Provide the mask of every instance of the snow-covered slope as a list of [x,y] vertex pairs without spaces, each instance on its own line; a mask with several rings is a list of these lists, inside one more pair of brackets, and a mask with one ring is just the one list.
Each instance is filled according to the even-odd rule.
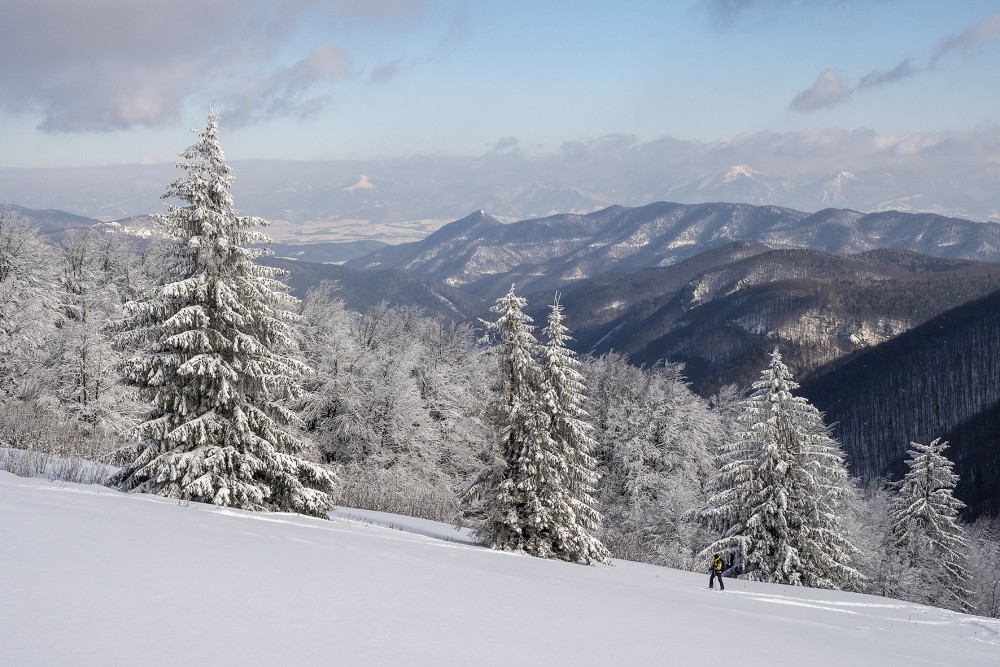
[[307,664],[380,665],[700,665],[1000,665],[1000,622],[881,598],[728,580],[725,593],[706,590],[706,576],[619,561],[612,566],[586,567],[491,551],[467,543],[468,534],[437,524],[349,510],[338,510],[331,522],[292,515],[248,513],[142,495],[123,495],[105,488],[19,478],[0,471],[0,663],[12,665],[303,665]]

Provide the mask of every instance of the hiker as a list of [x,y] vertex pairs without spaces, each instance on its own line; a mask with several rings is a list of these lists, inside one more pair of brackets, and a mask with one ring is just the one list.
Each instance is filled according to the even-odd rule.
[[725,590],[722,575],[723,565],[723,561],[719,553],[715,553],[710,566],[710,581],[709,588],[713,590],[715,578],[717,578],[720,586],[720,590]]

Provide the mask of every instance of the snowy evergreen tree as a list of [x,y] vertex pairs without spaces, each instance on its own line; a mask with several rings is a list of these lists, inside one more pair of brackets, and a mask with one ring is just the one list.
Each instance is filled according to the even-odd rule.
[[665,408],[665,397],[655,375],[643,369],[631,366],[623,356],[611,354],[590,364],[591,414],[595,417],[601,475],[598,491],[605,517],[604,540],[616,557],[661,563],[650,537],[661,532],[661,525],[670,515],[663,503],[673,485],[656,442],[652,436],[651,423],[660,416],[654,411]]
[[[332,432],[340,413],[338,401],[347,359],[353,354],[348,325],[351,315],[345,309],[343,301],[336,297],[336,285],[325,282],[318,287],[308,291],[300,306],[300,314],[303,319],[299,332],[299,343],[306,361],[316,372],[305,378],[303,385],[305,392],[296,403],[296,409],[315,438],[321,438],[321,434]],[[316,442],[324,458],[329,458],[328,453],[331,447],[323,441]]]
[[118,363],[122,355],[113,349],[109,322],[120,318],[119,280],[131,251],[121,237],[88,230],[73,230],[62,234],[58,248],[49,245],[33,227],[9,213],[0,211],[0,439],[14,446],[63,456],[99,459],[121,445],[121,434],[136,423],[139,412],[133,391],[122,386]]
[[482,322],[489,334],[495,337],[496,344],[491,351],[496,360],[498,385],[494,410],[499,439],[496,456],[491,457],[488,466],[461,494],[464,501],[480,501],[471,513],[481,520],[478,532],[484,543],[495,549],[522,551],[543,558],[568,558],[569,554],[561,552],[559,517],[554,509],[565,500],[556,496],[565,463],[556,456],[543,401],[543,375],[537,358],[540,354],[539,344],[532,333],[531,319],[523,311],[527,301],[516,295],[513,285],[507,295],[498,299],[491,310],[499,315],[496,322]]
[[426,452],[430,447],[430,418],[423,406],[412,373],[421,351],[413,333],[413,312],[403,316],[384,302],[351,319],[348,328],[351,353],[341,360],[344,365],[336,406],[337,416],[334,420],[336,439],[328,450],[332,460],[345,464],[362,465],[381,470],[389,470],[408,463],[416,463],[416,452]]
[[858,591],[885,597],[901,597],[906,567],[893,535],[893,515],[897,504],[895,486],[882,479],[877,479],[868,484],[859,498],[857,504],[846,516],[853,542],[862,552],[854,565],[866,578]]
[[476,343],[472,327],[466,324],[447,324],[437,320],[425,319],[417,332],[417,339],[422,344],[417,364],[412,373],[418,385],[420,395],[431,417],[440,444],[438,456],[453,474],[461,474],[464,481],[474,467],[471,455],[475,450],[468,445],[485,442],[488,426],[485,420],[486,399],[489,395],[489,358]]
[[265,223],[261,219],[236,215],[230,188],[233,178],[218,141],[216,115],[211,112],[198,141],[182,154],[184,174],[170,185],[163,197],[186,201],[186,206],[169,205],[166,219],[176,240],[165,282],[144,300],[127,303],[127,315],[119,341],[128,348],[140,350],[125,362],[125,375],[152,405],[151,411],[137,429],[137,440],[117,453],[123,467],[113,480],[124,490],[134,490],[246,509],[291,511],[324,517],[328,510],[334,479],[329,470],[305,459],[306,445],[290,428],[297,419],[281,402],[300,394],[300,378],[308,367],[281,352],[289,343],[294,301],[278,278],[281,272],[253,263],[262,252],[244,246],[270,240],[255,228]]
[[899,504],[894,516],[893,532],[897,546],[904,555],[908,576],[904,582],[904,595],[915,601],[968,611],[970,592],[964,588],[970,576],[965,565],[967,542],[957,521],[958,512],[966,505],[954,497],[953,492],[960,478],[953,471],[953,464],[943,455],[949,444],[937,438],[928,445],[912,442],[907,463],[909,470],[901,482]]
[[557,469],[557,477],[549,480],[544,494],[545,502],[549,505],[554,524],[550,530],[554,552],[566,561],[607,561],[608,551],[596,536],[600,529],[601,516],[595,509],[591,494],[596,483],[595,460],[590,454],[595,445],[582,405],[585,391],[583,378],[578,369],[580,363],[566,346],[569,334],[563,323],[563,310],[557,293],[553,302],[545,331],[546,341],[543,352],[542,381],[543,401],[549,424],[549,436]]
[[842,500],[850,492],[843,457],[838,444],[830,437],[818,411],[803,398],[791,394],[797,387],[776,348],[767,367],[755,384],[738,420],[741,427],[735,440],[723,448],[719,472],[710,485],[711,496],[701,518],[724,533],[705,553],[721,552],[736,558],[743,577],[759,581],[835,589],[858,581],[861,575],[848,564],[857,550],[848,540],[839,513]]

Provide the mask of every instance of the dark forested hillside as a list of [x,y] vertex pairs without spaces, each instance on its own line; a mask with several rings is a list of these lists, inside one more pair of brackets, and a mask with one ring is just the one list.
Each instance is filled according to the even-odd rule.
[[953,444],[948,453],[962,479],[958,492],[973,513],[1000,508],[1000,431],[997,427],[1000,409],[1000,291],[947,312],[897,337],[822,371],[820,376],[802,386],[802,393],[826,414],[827,422],[835,424],[835,433],[843,444],[854,473],[868,480],[881,476],[897,477],[902,472],[905,453],[910,441],[925,443],[942,436]]
[[[650,365],[662,359],[683,362],[694,387],[706,396],[730,381],[744,387],[755,379],[769,350],[780,344],[786,361],[799,378],[830,361],[889,339],[961,303],[1000,289],[1000,267],[992,263],[935,258],[898,250],[879,250],[848,256],[808,250],[769,250],[762,245],[743,242],[720,247],[668,267],[649,269],[624,276],[608,275],[567,288],[562,298],[578,350],[598,354],[613,350],[629,355],[632,362]],[[545,292],[530,296],[529,314],[538,319],[553,295]]]
[[959,469],[966,473],[959,486],[959,490],[972,516],[982,513],[1000,516],[1000,399],[993,406],[952,428],[944,435],[943,439],[958,446],[948,451],[949,456],[958,462]]
[[[662,306],[664,299],[678,292],[699,276],[747,258],[769,252],[770,248],[762,244],[739,241],[716,247],[666,267],[649,268],[625,274],[613,273],[578,282],[561,290],[561,301],[566,308],[568,320],[572,326],[579,350],[588,351],[595,349],[600,340],[621,324],[624,314],[633,320],[646,317]],[[556,290],[542,290],[529,295],[529,311],[533,317],[541,316]]]

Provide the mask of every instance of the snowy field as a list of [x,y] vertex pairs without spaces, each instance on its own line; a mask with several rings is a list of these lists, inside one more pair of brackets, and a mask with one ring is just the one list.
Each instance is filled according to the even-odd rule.
[[250,513],[135,494],[126,495],[101,487],[22,478],[0,471],[0,665],[688,665],[957,665],[1000,665],[1000,620],[970,616],[876,597],[728,580],[725,593],[707,590],[707,576],[615,560],[614,566],[579,566],[487,550],[469,543],[469,534],[439,523],[341,508],[329,522],[295,515]]

